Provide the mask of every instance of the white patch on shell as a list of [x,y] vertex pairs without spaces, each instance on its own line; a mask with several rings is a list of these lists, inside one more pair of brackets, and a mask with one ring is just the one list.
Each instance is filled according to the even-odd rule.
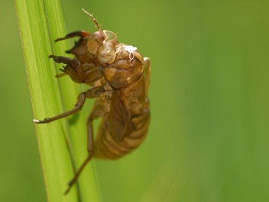
[[134,56],[133,52],[134,53],[137,49],[138,48],[130,45],[126,46],[125,46],[124,50],[128,52],[129,52],[129,59],[132,60],[133,60],[135,56]]

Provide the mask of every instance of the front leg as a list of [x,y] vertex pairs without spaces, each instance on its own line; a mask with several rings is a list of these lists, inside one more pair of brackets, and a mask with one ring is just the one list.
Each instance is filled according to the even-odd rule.
[[40,124],[47,123],[63,118],[74,114],[78,112],[82,109],[85,102],[86,98],[96,98],[100,96],[101,94],[105,92],[105,90],[103,86],[99,86],[88,90],[88,91],[81,93],[78,97],[77,103],[76,103],[74,108],[71,110],[55,116],[53,117],[43,119],[45,120],[41,120],[33,119],[34,123]]
[[58,74],[54,77],[58,78],[63,76],[68,75],[76,82],[80,83],[82,81],[81,76],[81,71],[78,71],[80,66],[80,62],[75,57],[74,59],[61,56],[50,55],[49,58],[51,58],[57,63],[63,63],[67,65],[63,67],[65,69],[59,69],[64,73]]
[[69,75],[72,80],[77,83],[90,83],[95,81],[99,79],[103,76],[101,72],[101,68],[98,66],[96,66],[92,63],[88,63],[81,64],[79,60],[76,58],[74,58],[74,59],[61,56],[50,55],[49,58],[51,58],[57,63],[63,63],[67,65],[63,67],[65,69],[59,69],[63,72],[65,73],[57,75],[55,76],[58,77],[66,75],[66,74]]
[[80,37],[82,38],[90,35],[91,34],[86,31],[82,30],[79,31],[75,31],[68,34],[64,37],[61,38],[57,38],[55,41],[55,42],[67,39],[74,37]]

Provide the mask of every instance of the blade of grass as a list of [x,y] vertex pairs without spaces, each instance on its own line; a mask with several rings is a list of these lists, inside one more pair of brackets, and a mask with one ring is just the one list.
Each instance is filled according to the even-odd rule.
[[[80,113],[79,116],[74,117],[74,119],[70,119],[68,126],[69,126],[70,141],[72,144],[73,148],[72,152],[76,170],[79,168],[88,155],[87,150],[87,136],[86,119],[83,113]],[[84,201],[89,201],[89,199],[95,202],[100,201],[98,191],[96,184],[96,179],[94,174],[93,161],[85,169],[79,179],[79,190],[80,198]],[[62,8],[59,1],[46,1],[46,7],[51,9],[47,9],[47,13],[49,25],[56,25],[51,27],[50,32],[51,32],[52,40],[63,36],[67,34],[66,32],[63,14],[62,13]],[[76,84],[77,85],[69,85],[73,83],[70,78],[66,77],[60,79],[60,83],[63,99],[67,109],[73,108],[76,101],[78,95],[81,91],[81,86]],[[70,47],[65,46],[65,43],[55,44],[55,52],[63,55],[64,51],[70,49]],[[88,17],[81,11],[79,11],[82,16]]]
[[[53,51],[51,40],[66,34],[61,5],[58,0],[35,1],[36,0],[16,0],[17,13],[20,29],[24,55],[34,117],[41,118],[52,116],[63,112],[63,105],[71,109],[74,105],[80,88],[72,83],[70,79],[64,78],[59,82],[53,77],[56,73],[53,61],[48,59],[48,55],[53,54],[62,55],[65,49],[65,42],[55,46],[55,51]],[[67,187],[67,182],[74,176],[73,167],[68,148],[66,142],[69,140],[73,144],[72,153],[74,157],[74,162],[76,169],[87,156],[86,143],[86,129],[85,118],[80,114],[76,123],[70,125],[67,129],[65,120],[59,120],[49,124],[41,125],[36,126],[37,139],[38,143],[48,201],[77,201],[79,200],[100,202],[95,184],[95,179],[93,172],[92,163],[87,168],[79,179],[79,191],[74,187],[67,196],[63,194]],[[62,99],[65,103],[62,103],[59,88],[60,83],[62,94]],[[66,135],[68,131],[70,138]]]

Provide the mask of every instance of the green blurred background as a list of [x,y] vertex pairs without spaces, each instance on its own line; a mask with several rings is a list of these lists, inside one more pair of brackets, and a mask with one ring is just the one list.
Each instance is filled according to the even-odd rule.
[[[269,201],[269,43],[269,2],[256,0],[210,0],[142,0],[132,1],[128,0],[102,1],[62,0],[68,31],[83,29],[92,31],[95,27],[81,11],[82,7],[95,14],[103,28],[114,31],[121,42],[137,46],[141,52],[152,59],[152,79],[150,92],[152,120],[148,137],[142,146],[131,154],[115,162],[94,160],[103,202],[223,202]],[[1,95],[0,104],[1,108],[0,173],[0,201],[46,201],[44,188],[35,134],[31,107],[14,5],[12,1],[2,1],[0,17],[1,52],[0,68],[1,74]],[[88,113],[91,108],[87,108],[81,113]]]

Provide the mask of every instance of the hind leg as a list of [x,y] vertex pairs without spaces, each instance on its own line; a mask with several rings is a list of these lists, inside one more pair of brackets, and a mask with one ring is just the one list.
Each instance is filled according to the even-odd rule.
[[88,163],[89,163],[93,156],[94,148],[93,128],[93,120],[104,115],[104,112],[102,106],[97,103],[99,102],[96,102],[92,111],[89,117],[88,118],[87,124],[88,126],[88,156],[76,172],[73,178],[68,184],[68,188],[65,193],[66,194],[69,192],[72,187],[76,182],[81,173]]

